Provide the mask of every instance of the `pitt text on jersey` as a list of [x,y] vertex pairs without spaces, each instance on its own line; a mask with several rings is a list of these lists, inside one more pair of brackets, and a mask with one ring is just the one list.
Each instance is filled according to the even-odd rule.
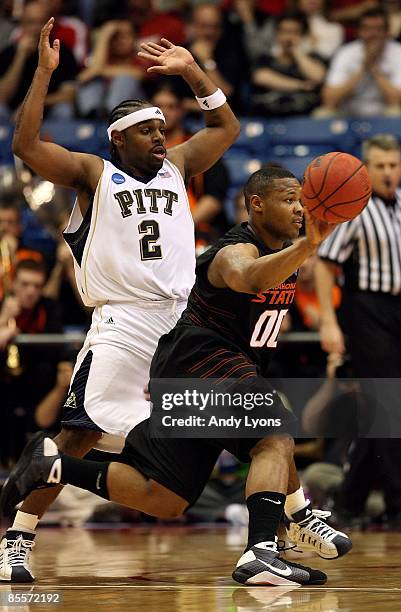
[[117,201],[120,207],[120,211],[123,219],[132,215],[131,207],[135,205],[138,216],[147,212],[156,213],[163,212],[172,217],[173,208],[173,204],[178,202],[178,194],[172,191],[164,189],[149,188],[141,189],[139,188],[131,191],[125,190],[115,193],[114,197]]

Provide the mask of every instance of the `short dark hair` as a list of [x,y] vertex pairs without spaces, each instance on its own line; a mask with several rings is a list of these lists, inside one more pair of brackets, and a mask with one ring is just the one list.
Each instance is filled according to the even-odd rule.
[[276,30],[280,26],[283,21],[295,21],[300,25],[302,30],[302,34],[306,34],[309,30],[309,26],[307,18],[305,14],[298,10],[293,10],[291,11],[287,11],[283,13],[276,18]]
[[[148,101],[139,99],[134,99],[132,100],[123,100],[120,104],[113,108],[109,116],[108,126],[109,126],[116,121],[121,118],[131,113],[146,107],[150,107],[151,105]],[[120,163],[118,151],[115,145],[111,141],[110,148],[110,159],[112,163]]]
[[47,271],[45,263],[43,261],[31,259],[22,259],[16,264],[14,272],[14,277],[16,277],[21,270],[26,270],[41,273],[46,277],[47,275]]
[[245,204],[248,212],[250,211],[250,200],[253,195],[257,195],[260,197],[264,197],[271,188],[275,179],[290,178],[297,178],[290,171],[285,168],[276,166],[267,166],[269,167],[264,167],[252,174],[249,178],[244,187]]
[[382,18],[385,24],[387,30],[389,29],[389,25],[388,14],[383,9],[379,8],[373,8],[367,10],[360,15],[357,23],[359,28],[360,27],[364,19],[369,18],[378,18],[376,17]]

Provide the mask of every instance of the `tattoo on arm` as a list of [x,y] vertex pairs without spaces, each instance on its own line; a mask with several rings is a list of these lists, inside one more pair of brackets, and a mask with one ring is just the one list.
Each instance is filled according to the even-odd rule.
[[[25,112],[25,108],[28,101],[30,97],[33,86],[33,82],[32,82],[24,99],[16,119],[15,130],[15,135],[18,135],[21,127],[21,124],[23,120]],[[43,118],[43,111],[42,114],[40,121],[41,122]],[[38,134],[40,130],[40,127],[37,132]]]
[[15,129],[15,133],[19,133],[20,125],[22,121],[24,114],[25,106],[26,102],[30,95],[32,88],[32,82],[25,97],[17,117]]

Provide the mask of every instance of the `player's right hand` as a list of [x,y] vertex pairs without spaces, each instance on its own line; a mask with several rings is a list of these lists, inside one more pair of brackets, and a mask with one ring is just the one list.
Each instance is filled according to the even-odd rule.
[[328,353],[334,353],[338,355],[344,355],[345,351],[345,345],[344,336],[337,322],[334,321],[330,322],[322,322],[320,328],[320,338],[321,346],[324,351]]
[[311,215],[307,208],[304,207],[305,228],[306,234],[306,238],[308,242],[312,248],[317,248],[323,240],[327,238],[329,234],[333,231],[336,226],[332,224],[322,221],[315,217]]
[[39,54],[39,60],[38,65],[39,67],[52,72],[58,67],[59,62],[60,40],[55,39],[52,46],[50,45],[49,36],[54,24],[54,19],[52,16],[43,27],[41,31],[40,39],[38,48]]

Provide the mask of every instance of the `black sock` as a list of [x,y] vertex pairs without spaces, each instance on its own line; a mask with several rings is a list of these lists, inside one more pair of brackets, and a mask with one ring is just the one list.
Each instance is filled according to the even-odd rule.
[[246,551],[259,542],[274,541],[278,530],[280,520],[284,507],[286,496],[282,493],[267,491],[251,494],[246,501],[249,513],[248,541]]
[[110,462],[100,462],[77,458],[62,454],[62,473],[61,482],[64,484],[70,484],[88,490],[108,500],[109,496],[107,486],[107,474]]

